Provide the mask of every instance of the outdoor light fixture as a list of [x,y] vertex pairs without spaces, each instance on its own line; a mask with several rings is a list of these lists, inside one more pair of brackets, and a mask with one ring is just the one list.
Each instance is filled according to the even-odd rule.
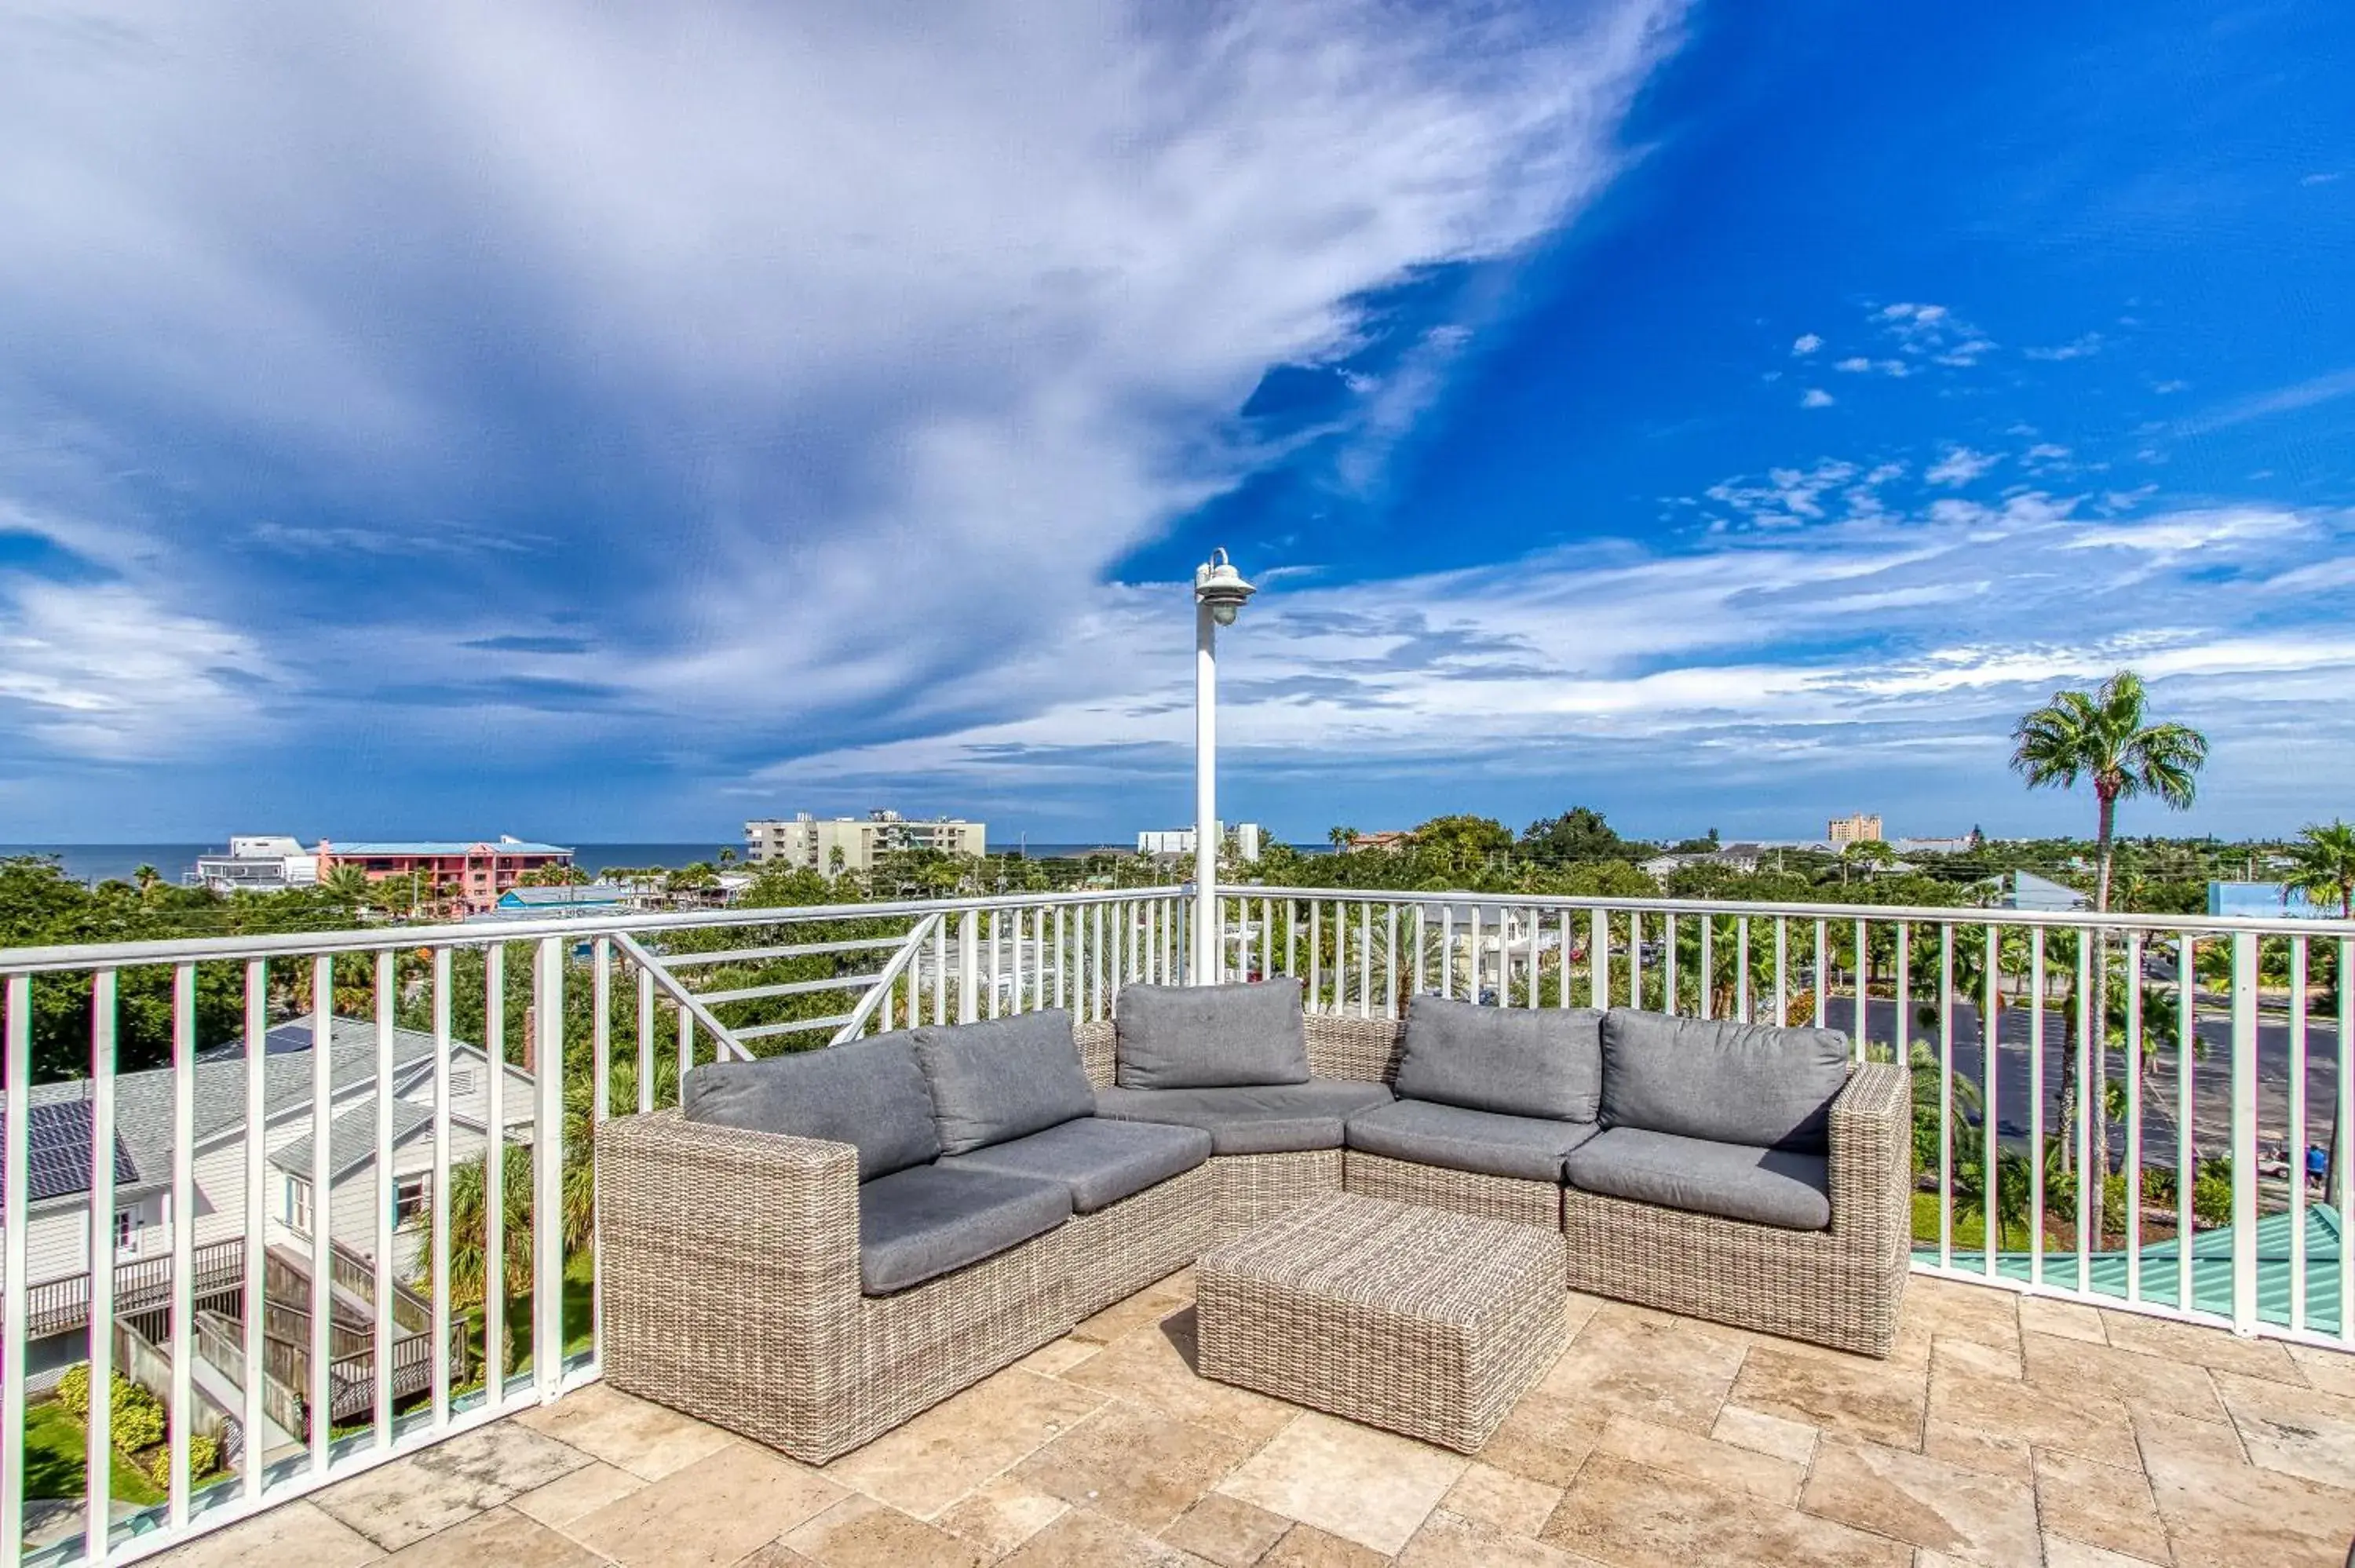
[[1196,599],[1220,626],[1232,626],[1241,609],[1256,590],[1254,585],[1244,579],[1230,561],[1224,548],[1214,549],[1209,561],[1198,567],[1195,579]]
[[1215,800],[1216,746],[1216,631],[1220,626],[1231,626],[1255,588],[1232,566],[1224,548],[1217,548],[1195,574],[1197,650],[1197,779],[1195,905],[1190,971],[1195,984],[1213,984],[1222,978],[1222,944],[1216,877],[1220,832]]

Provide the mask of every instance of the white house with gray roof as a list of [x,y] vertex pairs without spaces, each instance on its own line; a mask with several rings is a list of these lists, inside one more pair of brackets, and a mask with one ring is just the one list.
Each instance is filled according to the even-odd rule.
[[[393,1149],[389,1197],[382,1197],[376,1160],[377,1028],[366,1020],[332,1020],[329,1212],[335,1241],[363,1255],[373,1255],[378,1201],[397,1204],[396,1265],[406,1274],[413,1262],[418,1217],[429,1203],[432,1165],[433,1040],[426,1032],[395,1029],[391,1076]],[[90,1268],[91,1085],[77,1080],[37,1086],[30,1094],[27,1277],[32,1288],[85,1275]],[[116,1138],[112,1257],[118,1266],[171,1256],[173,1073],[161,1068],[120,1075],[115,1081]],[[278,1025],[265,1036],[266,1241],[306,1250],[317,1208],[312,1190],[314,1025],[303,1019]],[[203,1052],[194,1069],[194,1247],[240,1237],[246,1233],[245,1058],[240,1045]],[[478,1046],[453,1041],[449,1055],[450,1157],[453,1166],[479,1157],[487,1146],[489,1061]],[[508,1065],[500,1111],[507,1143],[529,1143],[534,1108],[531,1075]]]

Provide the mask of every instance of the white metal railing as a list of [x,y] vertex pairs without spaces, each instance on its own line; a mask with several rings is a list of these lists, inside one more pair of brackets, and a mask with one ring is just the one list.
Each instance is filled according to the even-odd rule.
[[1296,975],[1313,1009],[1394,1018],[1422,991],[1517,1007],[1618,1006],[1841,1029],[1857,1049],[1908,1062],[1915,1077],[1917,1269],[2311,1342],[2355,1349],[2355,1252],[2340,1237],[2354,1175],[2341,1146],[2355,1116],[2350,1043],[2355,1036],[2355,922],[1973,909],[1312,890],[1238,888],[1220,895],[1219,976]]
[[[591,1128],[609,1113],[670,1105],[698,1062],[826,1043],[926,1018],[963,1020],[1061,1004],[1103,1017],[1119,983],[1178,974],[1183,891],[1141,891],[548,920],[0,951],[0,1048],[5,1055],[0,1198],[0,1561],[129,1561],[562,1392],[595,1375],[598,1318],[589,1179]],[[30,1368],[84,1358],[91,1368],[78,1499],[27,1499]],[[118,1268],[112,1225],[119,1157],[142,1187],[166,1187],[171,1255]],[[156,1454],[125,1455],[111,1440],[119,1372],[167,1408],[166,1438]],[[221,1389],[240,1437],[223,1474],[193,1468]],[[164,1501],[116,1519],[116,1477],[133,1466],[157,1473]],[[421,1234],[398,1213],[398,1183],[421,1174],[428,1189]],[[156,1351],[117,1365],[118,1328]],[[62,1420],[45,1409],[39,1425],[52,1447]]]
[[[852,1040],[877,1030],[1060,1007],[1100,1020],[1126,983],[1187,976],[1191,890],[1156,889],[608,917],[0,951],[6,1112],[0,1152],[5,1315],[0,1320],[0,1559],[127,1561],[570,1389],[598,1373],[590,1137],[603,1117],[670,1105],[698,1062]],[[2328,1345],[2355,1345],[2350,1253],[2337,1239],[2350,1173],[2335,1157],[2318,1191],[2302,1178],[2300,1151],[2350,1124],[2348,974],[2355,924],[1241,887],[1218,898],[1215,979],[1296,975],[1313,1009],[1395,1018],[1419,992],[1524,1008],[1633,1004],[1697,1016],[1826,1024],[1914,1065],[1918,1268]],[[86,1333],[92,1372],[80,1500],[27,1536],[27,1369],[58,1359],[60,1334]],[[112,1371],[138,1370],[170,1410],[160,1504],[112,1519]],[[119,1137],[142,1185],[168,1184],[170,1264],[129,1277],[114,1266],[111,1215]],[[225,1476],[191,1473],[208,1394],[229,1385],[244,1449]],[[112,1367],[116,1322],[135,1322],[168,1370]],[[428,1181],[422,1231],[402,1224],[389,1173]],[[69,1274],[87,1330],[36,1315]],[[295,1177],[308,1179],[307,1224],[282,1213]],[[304,1133],[311,1151],[299,1172],[273,1162]]]

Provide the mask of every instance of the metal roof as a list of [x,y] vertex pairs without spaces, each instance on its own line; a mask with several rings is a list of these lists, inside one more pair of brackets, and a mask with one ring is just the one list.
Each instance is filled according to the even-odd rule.
[[325,852],[338,859],[368,856],[430,855],[449,856],[485,853],[506,854],[573,854],[570,848],[527,841],[498,839],[473,841],[379,841],[326,843]]
[[[133,1169],[146,1181],[166,1181],[173,1161],[174,1072],[165,1067],[122,1074],[114,1080],[119,1181],[125,1150]],[[243,1126],[246,1060],[240,1044],[234,1043],[201,1053],[193,1069],[193,1123],[197,1144]],[[280,1024],[265,1034],[264,1105],[269,1118],[307,1104],[313,1092],[312,1021],[305,1017]],[[337,1093],[374,1082],[376,1065],[376,1027],[368,1021],[340,1016],[331,1019],[331,1083]],[[84,1126],[78,1178],[48,1193],[33,1181],[35,1201],[89,1190],[88,1080],[79,1079],[35,1086],[30,1093],[34,1134],[38,1134],[46,1107],[80,1105]],[[422,1031],[395,1028],[392,1049],[396,1074],[432,1058],[433,1036]]]
[[498,901],[501,905],[525,907],[589,906],[609,906],[627,902],[633,895],[633,890],[610,884],[512,887],[502,893]]
[[[328,1148],[330,1184],[374,1158],[378,1097],[373,1092],[350,1109],[337,1116],[331,1125]],[[313,1174],[314,1138],[307,1133],[271,1154],[268,1161],[277,1169],[307,1180]],[[432,1122],[431,1109],[395,1098],[392,1102],[392,1139],[395,1147]]]

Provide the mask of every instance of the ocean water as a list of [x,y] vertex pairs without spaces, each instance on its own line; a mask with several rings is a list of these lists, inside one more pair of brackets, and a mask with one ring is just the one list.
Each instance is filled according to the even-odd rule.
[[[57,856],[67,875],[86,883],[108,879],[130,880],[140,865],[152,865],[168,880],[176,883],[202,853],[226,853],[226,843],[169,843],[47,844],[0,844],[0,858],[27,854]],[[576,863],[592,875],[610,866],[680,866],[714,858],[722,842],[672,842],[585,843],[576,846]],[[741,842],[726,845],[742,853]]]

